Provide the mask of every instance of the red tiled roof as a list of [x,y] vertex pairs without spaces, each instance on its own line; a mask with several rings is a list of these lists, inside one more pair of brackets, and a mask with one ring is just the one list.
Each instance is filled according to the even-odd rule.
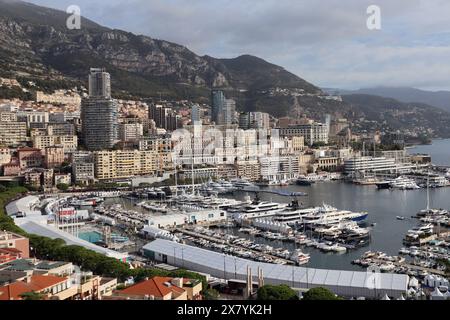
[[163,297],[172,292],[182,294],[185,290],[172,284],[168,286],[164,283],[170,283],[174,278],[166,277],[154,277],[154,278],[140,282],[125,289],[119,291],[119,293],[138,296],[152,295],[156,297]]
[[19,300],[23,299],[19,296],[28,292],[38,292],[50,287],[54,286],[67,280],[67,277],[62,277],[47,275],[49,276],[41,275],[33,275],[28,283],[27,282],[19,281],[3,287],[0,287],[0,300],[11,300],[11,298],[14,300]]

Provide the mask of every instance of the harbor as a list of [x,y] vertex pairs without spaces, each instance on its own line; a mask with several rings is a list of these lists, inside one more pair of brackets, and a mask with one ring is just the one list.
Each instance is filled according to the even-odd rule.
[[[403,244],[404,237],[410,229],[415,228],[420,221],[414,217],[417,212],[426,208],[427,198],[427,189],[420,189],[408,191],[396,190],[379,190],[374,186],[367,186],[363,187],[341,181],[330,181],[323,183],[316,183],[310,186],[291,185],[286,187],[270,187],[271,190],[285,190],[289,192],[307,192],[309,196],[299,198],[299,204],[303,207],[308,208],[322,205],[327,202],[337,208],[360,212],[367,211],[369,215],[362,226],[370,229],[370,240],[362,246],[353,248],[342,254],[336,254],[331,251],[327,252],[311,246],[302,245],[302,250],[310,255],[309,266],[320,268],[327,267],[343,270],[360,270],[359,266],[352,264],[354,260],[359,258],[367,251],[381,251],[389,255],[396,255]],[[298,245],[290,241],[285,241],[260,237],[239,231],[240,227],[223,228],[223,232],[245,238],[276,247],[282,247],[293,252]],[[124,209],[143,212],[147,215],[156,216],[165,215],[161,212],[151,211],[135,205],[143,200],[132,200],[125,198],[105,199],[105,205],[121,204]],[[438,208],[448,206],[448,197],[450,192],[448,188],[429,189],[431,206]],[[238,202],[247,202],[255,194],[242,191],[238,191],[231,194],[220,196],[230,200],[220,202],[225,206]],[[257,193],[261,201],[279,203],[288,206],[293,198],[278,195],[273,193]],[[184,208],[193,210],[206,209],[197,201],[195,205],[180,195],[180,202],[184,202]],[[210,209],[218,203],[210,198]],[[279,242],[274,246],[273,241]],[[226,225],[225,220],[221,223]],[[398,217],[402,217],[401,221]]]
[[[32,196],[13,205],[9,214],[15,215],[18,222],[26,231],[63,239],[67,242],[87,247],[124,261],[145,260],[143,249],[149,241],[159,240],[200,249],[232,259],[284,267],[324,270],[365,272],[374,268],[382,273],[406,275],[424,283],[433,277],[435,282],[444,283],[445,269],[442,261],[448,261],[450,256],[449,207],[448,200],[450,189],[438,187],[428,174],[417,174],[414,179],[407,175],[398,177],[389,183],[389,188],[381,188],[376,184],[356,184],[351,181],[323,175],[308,175],[290,184],[256,184],[240,179],[227,181],[222,180],[182,187],[148,187],[112,192],[89,192],[74,194],[49,194],[38,197]],[[185,263],[181,251],[181,266]],[[423,181],[417,184],[418,177]]]

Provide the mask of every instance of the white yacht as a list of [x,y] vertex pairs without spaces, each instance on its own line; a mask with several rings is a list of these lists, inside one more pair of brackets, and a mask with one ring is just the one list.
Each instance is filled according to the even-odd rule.
[[238,189],[253,188],[257,188],[257,186],[253,183],[245,179],[241,179],[237,178],[239,179],[234,179],[230,181],[233,186]]
[[228,212],[236,219],[250,219],[266,217],[271,217],[284,210],[289,204],[283,204],[272,202],[260,201],[257,199],[250,204],[246,204],[242,206],[233,207],[228,209]]
[[408,178],[403,176],[400,176],[393,180],[392,180],[390,184],[391,188],[394,188],[403,190],[407,190],[420,189],[420,188],[413,179]]
[[354,212],[346,210],[339,210],[331,206],[324,204],[323,206],[318,208],[313,213],[302,216],[302,224],[309,226],[315,225],[316,226],[320,226],[336,224],[343,221],[352,221],[359,222],[365,220],[369,214],[366,212]]
[[310,214],[316,211],[318,209],[316,208],[301,208],[297,200],[294,200],[283,210],[277,213],[276,214],[272,219],[273,220],[277,222],[280,222],[285,223],[291,225],[301,222],[303,216],[306,215]]
[[302,265],[308,263],[310,259],[310,255],[302,252],[300,249],[296,249],[291,256],[290,259],[300,265]]
[[219,180],[215,182],[211,180],[204,184],[200,187],[200,191],[210,193],[216,193],[221,194],[226,193],[230,193],[238,189],[232,183],[225,180]]

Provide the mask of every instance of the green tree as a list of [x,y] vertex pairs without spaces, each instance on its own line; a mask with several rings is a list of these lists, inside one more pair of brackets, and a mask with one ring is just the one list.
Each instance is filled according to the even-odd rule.
[[67,191],[69,187],[69,185],[64,183],[60,183],[55,186],[59,189],[57,190],[66,191]]
[[260,300],[298,300],[298,296],[296,291],[286,285],[276,285],[278,286],[270,285],[265,285],[258,289],[257,294],[257,299]]
[[340,300],[340,298],[338,297],[332,292],[329,289],[321,287],[317,287],[309,290],[305,293],[303,295],[303,300]]
[[203,291],[203,299],[206,300],[219,300],[220,295],[218,291],[214,289],[207,289]]
[[33,291],[31,292],[27,292],[20,294],[20,297],[24,300],[42,300],[44,299],[44,295],[40,293]]

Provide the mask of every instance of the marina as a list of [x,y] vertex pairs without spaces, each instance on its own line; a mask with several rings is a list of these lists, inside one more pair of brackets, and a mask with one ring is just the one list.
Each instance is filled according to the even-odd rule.
[[[303,252],[310,255],[308,265],[319,268],[328,266],[336,269],[347,270],[357,270],[361,268],[351,263],[356,259],[360,258],[365,251],[382,251],[389,255],[397,255],[399,249],[403,246],[404,236],[419,223],[421,219],[436,219],[429,216],[413,217],[417,213],[426,208],[427,198],[427,189],[419,189],[406,192],[399,190],[378,190],[376,186],[363,187],[339,181],[329,181],[325,183],[315,183],[310,186],[303,186],[293,185],[282,187],[271,187],[266,189],[290,192],[303,192],[308,191],[308,197],[300,197],[298,203],[299,208],[292,207],[292,198],[278,195],[274,193],[258,192],[258,200],[270,210],[263,218],[286,223],[305,235],[307,239],[302,244],[284,240],[287,235],[277,235],[276,231],[272,230],[272,235],[264,233],[272,238],[259,236],[265,232],[256,231],[251,225],[238,226],[230,220],[213,223],[223,227],[218,229],[224,233],[254,241],[258,244],[280,247],[292,252],[301,246]],[[343,233],[334,226],[323,226],[315,231],[300,224],[295,227],[295,223],[305,212],[299,215],[299,210],[311,210],[311,208],[322,207],[326,202],[335,208],[341,208],[354,213],[368,213],[364,221],[359,222],[361,230],[370,229],[370,237],[359,246],[336,241],[336,234]],[[235,191],[234,194],[222,195],[220,200],[214,196],[207,197],[193,196],[187,192],[176,197],[163,205],[166,209],[184,211],[216,209],[230,209],[229,219],[233,217],[233,207],[245,205],[251,212],[255,194],[243,191]],[[125,198],[114,199],[105,199],[105,205],[121,204],[122,208],[126,210],[137,211],[146,217],[151,216],[164,216],[168,214],[162,212],[155,207],[148,209],[137,205],[145,200],[132,200]],[[448,207],[447,198],[450,190],[445,188],[430,189],[428,191],[432,208]],[[335,243],[344,246],[345,250],[337,254],[328,248]],[[246,218],[257,219],[262,217],[253,214]],[[330,242],[321,245],[321,249],[316,247],[323,242]],[[245,232],[246,228],[250,228],[251,232]],[[150,206],[156,206],[156,200]]]

